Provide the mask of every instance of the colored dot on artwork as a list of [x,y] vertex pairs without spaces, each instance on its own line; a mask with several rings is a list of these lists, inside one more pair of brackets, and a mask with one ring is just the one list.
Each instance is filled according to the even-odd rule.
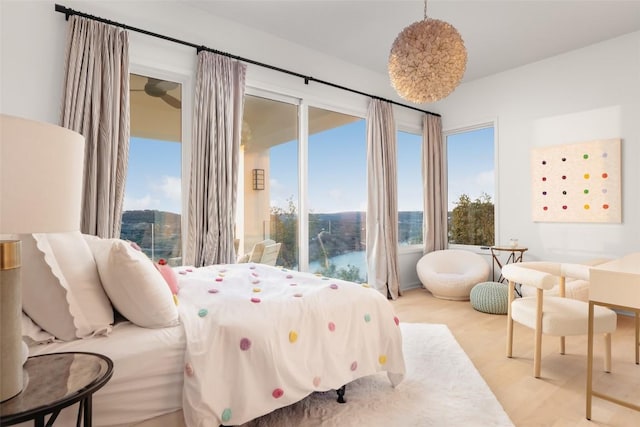
[[543,209],[545,211],[549,210],[548,209],[548,206],[544,206]]
[[603,180],[604,179],[608,178],[608,174],[607,173],[603,173],[602,176]]
[[589,155],[588,154],[584,154],[583,156],[583,160],[584,158],[585,160],[589,158]]
[[588,194],[589,192],[589,190],[588,189],[584,189],[583,192],[584,194]]
[[584,206],[585,211],[586,210],[590,209],[590,205],[586,204]]
[[566,175],[563,175],[562,178],[564,180],[566,180],[567,176],[566,178]]
[[607,189],[602,189],[602,193],[605,194],[607,193]]
[[547,162],[544,160],[542,161],[542,165],[546,165]]
[[567,210],[568,208],[568,206],[567,205],[563,205],[562,208],[563,210]]
[[544,191],[543,190],[542,195],[547,195],[547,193],[548,192]]
[[542,177],[542,181],[546,181],[548,179],[546,177]]
[[562,191],[562,194],[565,195],[567,194],[567,191]]
[[221,416],[222,421],[226,422],[230,420],[232,415],[231,409],[229,408],[225,408],[222,413],[222,418]]
[[273,390],[272,394],[273,398],[275,398],[277,399],[283,396],[284,392],[282,389],[278,388],[277,388]]
[[590,177],[591,176],[587,173],[585,174],[584,175],[584,179],[589,179]]
[[606,152],[605,151],[602,155],[603,159],[604,158],[608,157],[608,153]]
[[609,205],[608,204],[604,204],[603,206],[603,210],[604,208],[605,210],[609,208]]
[[567,160],[564,156],[561,160],[564,162]]

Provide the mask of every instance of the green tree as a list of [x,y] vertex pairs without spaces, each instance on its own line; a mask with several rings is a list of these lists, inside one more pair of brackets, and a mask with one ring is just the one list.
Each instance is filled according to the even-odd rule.
[[470,197],[466,194],[462,194],[456,203],[456,206],[451,213],[451,217],[449,223],[449,243],[472,245],[493,245],[495,233],[494,230],[494,205],[489,195],[484,193],[479,197],[472,201]]
[[297,249],[298,245],[296,244],[297,240],[298,218],[296,205],[293,200],[293,196],[287,199],[287,204],[286,208],[271,206],[270,211],[271,233],[271,238],[277,242],[281,242],[281,247],[277,263],[287,268],[294,268],[297,264],[298,256]]
[[338,270],[336,265],[334,263],[330,263],[328,267],[324,267],[314,273],[321,274],[326,277],[329,277],[353,282],[360,283],[364,282],[364,278],[360,274],[360,269],[353,265],[349,264],[345,267]]
[[[297,208],[292,195],[287,201],[287,206],[283,208],[274,206],[270,207],[271,238],[282,244],[277,263],[287,268],[293,268],[298,265],[297,237],[298,221]],[[353,243],[349,245],[345,242],[351,242],[354,232],[342,230],[339,225],[334,234],[326,232],[325,228],[331,229],[329,224],[317,220],[313,215],[309,226],[311,235],[324,235],[331,249],[325,249],[323,254],[318,252],[322,250],[321,246],[310,248],[313,257],[320,257],[330,259],[336,253],[343,253],[352,249]],[[364,281],[359,269],[355,266],[351,265],[338,269],[336,265],[329,261],[328,265],[315,272],[325,276],[349,281],[360,282]],[[352,227],[360,228],[360,222],[356,221]],[[343,221],[336,221],[338,225]]]

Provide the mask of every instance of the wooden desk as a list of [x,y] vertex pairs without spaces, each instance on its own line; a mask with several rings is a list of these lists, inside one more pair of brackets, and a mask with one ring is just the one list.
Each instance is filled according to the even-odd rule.
[[588,341],[586,415],[587,420],[591,420],[592,398],[597,397],[635,410],[640,411],[640,406],[593,390],[593,335],[594,305],[600,305],[635,313],[635,363],[639,364],[640,296],[640,253],[633,253],[619,259],[590,268]]
[[[504,265],[510,264],[511,263],[522,262],[524,253],[529,249],[525,247],[511,246],[504,245],[506,246],[491,246],[490,249],[492,257],[492,280],[496,282],[495,275],[495,264],[497,264],[500,270],[503,266],[499,257],[499,252],[506,251],[510,253]],[[497,282],[504,283],[505,279],[500,272]]]

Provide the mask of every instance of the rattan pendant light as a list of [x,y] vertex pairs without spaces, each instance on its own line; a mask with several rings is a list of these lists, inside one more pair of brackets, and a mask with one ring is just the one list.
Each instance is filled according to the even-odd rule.
[[467,59],[467,54],[463,39],[455,28],[449,23],[427,17],[427,0],[424,4],[424,19],[414,23],[403,29],[394,41],[389,55],[388,68],[391,84],[402,98],[415,103],[435,102],[448,96],[459,84],[465,72]]

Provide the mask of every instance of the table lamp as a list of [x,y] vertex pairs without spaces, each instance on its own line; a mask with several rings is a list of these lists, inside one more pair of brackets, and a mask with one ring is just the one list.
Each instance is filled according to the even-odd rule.
[[[84,156],[84,139],[82,135],[62,127],[11,116],[0,114],[0,233],[3,239],[9,234],[79,231],[82,191]],[[24,385],[23,370],[21,318],[22,302],[20,240],[1,240],[0,245],[0,401],[8,400],[21,392]]]

